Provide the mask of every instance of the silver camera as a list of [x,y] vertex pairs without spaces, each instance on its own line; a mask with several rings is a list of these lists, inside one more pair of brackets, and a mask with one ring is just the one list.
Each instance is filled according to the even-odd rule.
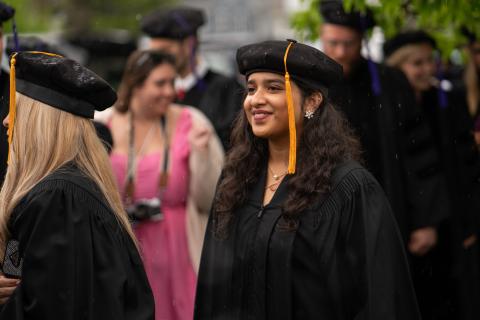
[[163,214],[161,210],[161,203],[160,199],[156,198],[150,199],[142,199],[133,204],[126,208],[126,210],[130,218],[134,221],[157,220],[163,219]]

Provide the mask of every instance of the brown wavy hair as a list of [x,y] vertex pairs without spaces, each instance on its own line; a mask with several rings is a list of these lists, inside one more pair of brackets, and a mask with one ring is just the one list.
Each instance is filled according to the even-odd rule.
[[469,112],[472,117],[476,117],[480,115],[480,84],[479,73],[478,68],[475,63],[474,58],[473,48],[469,48],[469,60],[465,68],[464,75],[464,82],[467,90],[466,91],[468,107]]
[[169,64],[175,68],[175,58],[168,53],[158,50],[136,50],[128,58],[119,88],[118,93],[118,98],[114,106],[117,111],[121,113],[124,113],[128,111],[134,89],[142,85],[148,77],[153,69],[158,66],[164,64]]
[[[316,199],[321,195],[327,194],[330,190],[332,173],[335,167],[341,163],[350,160],[355,160],[361,162],[359,142],[344,117],[328,100],[322,93],[324,98],[312,119],[305,119],[303,130],[299,137],[296,173],[288,181],[289,194],[283,205],[283,220],[288,231],[296,228],[299,215]],[[258,181],[261,169],[268,160],[268,144],[267,140],[255,136],[244,112],[240,112],[235,122],[231,135],[232,147],[226,157],[226,161],[218,187],[213,206],[214,235],[219,238],[228,237],[228,228],[234,216],[234,211],[244,203],[252,185]],[[297,82],[302,94],[302,111],[304,100],[317,90],[308,87],[301,83]]]

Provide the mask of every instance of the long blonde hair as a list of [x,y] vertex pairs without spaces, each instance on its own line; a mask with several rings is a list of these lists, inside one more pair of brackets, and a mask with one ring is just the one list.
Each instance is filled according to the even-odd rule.
[[402,64],[406,62],[411,55],[418,51],[419,45],[417,44],[410,44],[402,47],[398,49],[385,59],[385,65],[393,67],[400,68]]
[[470,52],[470,58],[465,69],[464,76],[464,80],[466,87],[467,100],[469,112],[472,117],[477,116],[480,102],[480,85],[478,77],[477,68],[475,64],[474,58]]
[[[82,118],[32,99],[17,92],[16,95],[17,107],[12,144],[10,148],[10,161],[3,186],[0,192],[0,246],[4,249],[9,235],[7,225],[12,211],[23,197],[41,180],[68,162],[72,162],[85,174],[97,184],[113,212],[117,220],[137,245],[134,235],[126,213],[124,210],[106,151],[102,143],[97,136],[92,122],[88,119]],[[0,255],[3,255],[3,250],[0,250]]]

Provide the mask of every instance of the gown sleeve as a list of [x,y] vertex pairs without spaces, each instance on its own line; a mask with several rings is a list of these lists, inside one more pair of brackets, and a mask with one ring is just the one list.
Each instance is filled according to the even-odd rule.
[[[347,279],[351,277],[352,282],[357,288],[364,305],[360,308],[353,319],[357,320],[406,319],[420,319],[419,313],[403,243],[389,204],[380,186],[364,169],[362,173],[345,179],[342,183],[345,189],[351,191],[345,191],[340,223],[342,254],[345,274]],[[357,304],[358,300],[351,303]]]
[[[399,119],[399,138],[403,160],[403,168],[402,173],[405,179],[406,201],[408,205],[403,213],[407,218],[408,233],[405,238],[408,239],[411,232],[417,229],[427,227],[435,227],[449,217],[449,200],[445,176],[442,170],[438,152],[435,143],[434,135],[427,119],[416,102],[414,94],[408,81],[404,74],[398,70],[391,70],[390,74],[396,78],[394,91],[397,95]],[[400,220],[406,219],[400,216]]]
[[109,224],[104,221],[101,215],[95,215],[94,202],[87,198],[82,198],[80,193],[59,189],[38,191],[17,207],[12,216],[11,227],[12,235],[19,243],[19,251],[23,261],[21,281],[11,297],[4,306],[0,319],[4,320],[43,319],[55,320],[66,319],[125,319],[123,300],[136,297],[123,297],[124,288],[128,286],[119,250],[115,250],[118,246],[119,238],[115,238]]

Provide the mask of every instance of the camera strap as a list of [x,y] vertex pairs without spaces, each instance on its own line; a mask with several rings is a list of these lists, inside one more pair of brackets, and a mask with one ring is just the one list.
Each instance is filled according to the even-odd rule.
[[160,176],[158,181],[159,185],[159,190],[161,197],[163,194],[163,192],[166,187],[168,182],[169,156],[169,148],[170,150],[169,143],[169,138],[166,119],[166,115],[163,115],[160,120],[161,127],[163,136],[164,138],[164,143],[163,160],[160,171]]
[[[136,166],[136,156],[134,144],[135,144],[135,131],[132,114],[130,111],[129,118],[129,141],[128,156],[126,180],[124,189],[125,199],[125,205],[131,205],[134,203]],[[166,114],[160,118],[160,125],[164,143],[162,161],[160,161],[160,169],[158,183],[159,198],[161,199],[164,191],[168,183],[169,174],[170,141],[170,137],[168,133],[167,120]],[[144,149],[146,143],[150,140],[150,136],[153,132],[152,127],[147,133],[140,151]]]

